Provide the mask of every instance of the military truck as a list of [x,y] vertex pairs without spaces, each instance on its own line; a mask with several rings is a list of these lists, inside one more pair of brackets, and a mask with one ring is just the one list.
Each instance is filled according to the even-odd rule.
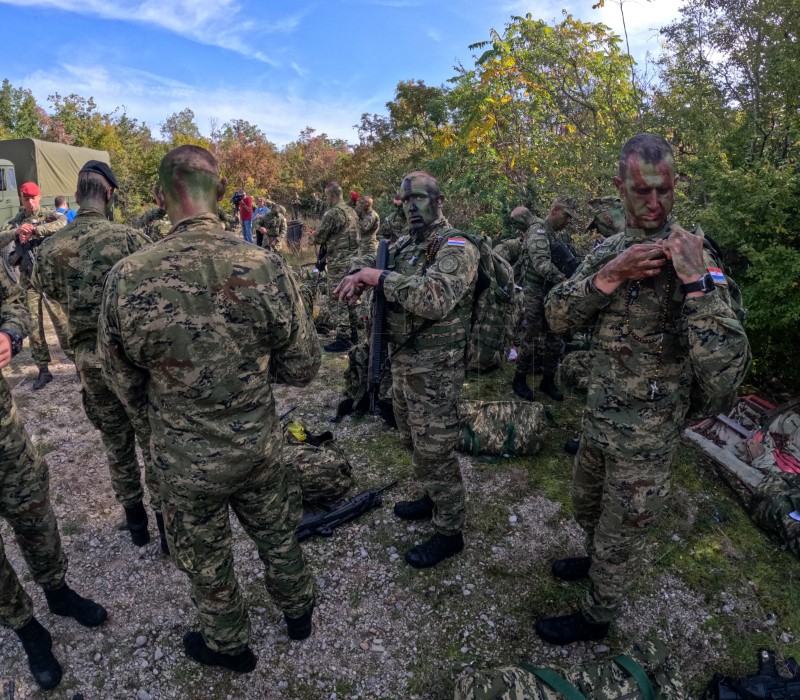
[[110,164],[109,154],[105,151],[73,146],[34,139],[20,139],[0,140],[0,226],[13,217],[21,207],[17,189],[23,182],[34,181],[42,191],[41,207],[54,209],[54,198],[59,195],[65,195],[73,209],[75,204],[74,197],[79,169],[89,160],[99,160]]

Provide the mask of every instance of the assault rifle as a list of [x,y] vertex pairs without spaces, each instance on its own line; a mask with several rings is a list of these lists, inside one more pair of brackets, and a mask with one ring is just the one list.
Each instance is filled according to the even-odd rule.
[[[378,406],[379,392],[386,356],[387,347],[385,330],[386,300],[382,289],[379,285],[373,290],[372,327],[369,348],[369,360],[368,375],[370,402],[370,412],[374,415],[378,413]],[[389,245],[385,239],[379,242],[376,260],[377,269],[386,270],[388,266],[388,255]]]
[[397,480],[383,487],[369,489],[349,499],[334,505],[327,512],[304,514],[302,519],[296,530],[296,540],[301,542],[314,536],[328,537],[332,535],[334,529],[357,518],[367,511],[381,506],[383,502],[381,494],[396,485]]
[[580,257],[576,256],[573,250],[565,242],[560,242],[551,246],[551,260],[557,269],[569,278],[578,268],[583,260]]
[[786,670],[792,674],[789,678],[781,675],[777,671],[774,651],[760,648],[757,653],[758,670],[756,674],[739,679],[724,677],[718,674],[714,676],[704,696],[705,700],[748,700],[755,699],[778,700],[800,700],[800,668],[793,658],[785,659]]
[[326,266],[327,252],[327,246],[323,243],[319,248],[316,264],[317,271],[321,273],[325,270]]

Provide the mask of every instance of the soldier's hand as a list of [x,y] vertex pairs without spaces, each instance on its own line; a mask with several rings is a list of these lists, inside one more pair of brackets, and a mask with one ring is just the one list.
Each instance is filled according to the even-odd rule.
[[35,231],[35,227],[31,224],[27,223],[23,224],[16,229],[15,234],[20,243],[24,243],[28,241],[31,237]]
[[667,258],[671,260],[677,275],[684,284],[696,281],[706,273],[703,251],[703,238],[679,228],[675,228],[667,239],[658,242],[661,246]]
[[625,250],[600,270],[595,276],[594,283],[597,289],[606,294],[610,294],[614,291],[624,282],[628,280],[640,281],[649,277],[657,276],[667,261],[663,246],[655,243],[634,244]]
[[338,294],[340,301],[346,301],[352,304],[356,302],[363,291],[368,287],[376,287],[382,271],[374,268],[363,268],[355,273],[344,278],[340,284],[334,289],[334,293]]
[[263,226],[258,228],[258,232],[265,234],[267,233],[267,229]]
[[9,336],[4,333],[0,333],[0,368],[2,368],[9,364],[12,354],[11,340],[10,340]]

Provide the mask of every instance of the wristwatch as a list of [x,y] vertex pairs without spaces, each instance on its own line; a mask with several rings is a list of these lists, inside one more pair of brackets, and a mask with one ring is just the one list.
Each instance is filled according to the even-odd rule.
[[23,339],[20,335],[13,331],[5,329],[1,329],[0,332],[8,336],[10,340],[11,344],[11,351],[12,357],[16,356],[22,349]]
[[706,273],[698,280],[681,286],[681,292],[685,295],[695,292],[702,292],[707,293],[715,289],[715,283],[711,273]]

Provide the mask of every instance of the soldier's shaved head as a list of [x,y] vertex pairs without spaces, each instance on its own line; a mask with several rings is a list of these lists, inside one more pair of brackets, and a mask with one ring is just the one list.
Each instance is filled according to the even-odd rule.
[[410,181],[413,179],[422,179],[426,181],[426,187],[431,197],[437,198],[441,196],[441,194],[438,182],[435,177],[426,171],[422,170],[417,170],[409,173],[404,177],[401,186],[401,199],[403,196],[404,190],[410,187]]
[[342,187],[336,182],[331,182],[326,186],[325,190],[326,194],[331,194],[336,197],[342,197],[343,193]]
[[628,140],[623,146],[620,154],[619,167],[619,178],[626,179],[629,161],[632,156],[637,156],[644,162],[652,165],[664,162],[668,163],[670,167],[674,169],[674,155],[671,147],[667,141],[659,135],[647,133],[641,133]]
[[530,226],[534,218],[529,209],[523,206],[515,207],[510,214],[510,220],[515,227],[524,229]]
[[190,200],[196,203],[203,203],[216,210],[216,204],[224,194],[224,181],[220,180],[217,161],[208,150],[192,145],[185,145],[173,149],[164,156],[159,167],[159,181],[165,197],[169,200]]

